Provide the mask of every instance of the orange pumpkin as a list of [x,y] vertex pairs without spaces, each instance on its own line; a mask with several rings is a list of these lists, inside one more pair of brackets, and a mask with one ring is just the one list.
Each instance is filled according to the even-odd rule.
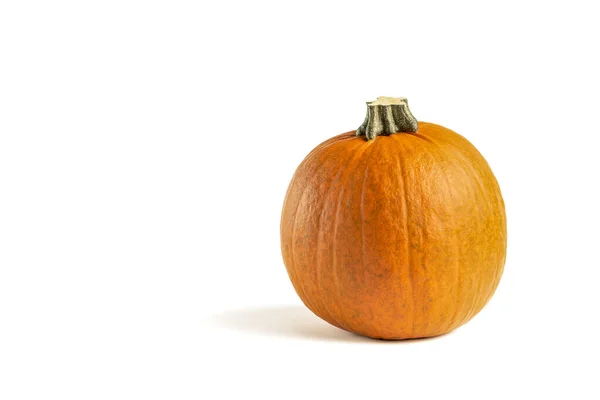
[[466,323],[482,309],[496,290],[504,268],[507,241],[505,209],[499,186],[487,162],[469,141],[449,129],[414,119],[404,98],[380,98],[368,104],[367,118],[359,129],[333,137],[315,148],[299,166],[291,182],[284,202],[281,224],[281,243],[283,259],[294,288],[305,305],[318,316],[336,327],[372,338],[397,339],[429,337],[444,334]]

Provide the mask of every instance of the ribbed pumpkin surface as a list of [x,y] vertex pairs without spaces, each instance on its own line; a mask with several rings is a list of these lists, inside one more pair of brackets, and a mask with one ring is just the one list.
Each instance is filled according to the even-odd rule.
[[419,121],[418,132],[381,136],[369,141],[350,132],[334,137],[315,148],[298,167],[286,195],[281,222],[281,243],[284,262],[295,290],[307,307],[324,320],[340,328],[373,338],[400,339],[435,336],[448,332],[465,323],[480,311],[495,291],[503,271],[506,247],[506,221],[503,201],[497,182],[485,159],[465,138],[441,126]]

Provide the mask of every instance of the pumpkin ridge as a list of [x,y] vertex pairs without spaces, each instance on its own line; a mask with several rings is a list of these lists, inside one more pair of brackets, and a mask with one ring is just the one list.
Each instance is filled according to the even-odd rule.
[[[498,265],[500,266],[494,278],[486,299],[484,303],[481,307],[481,310],[490,301],[498,286],[502,275],[504,270],[506,258],[506,222],[505,207],[500,188],[496,179],[494,175],[493,177],[492,175],[494,184],[496,203],[501,206],[500,208],[502,211],[502,218],[505,223],[503,232],[505,240],[503,251],[503,255],[502,259]],[[485,161],[482,155],[481,158]]]
[[[322,236],[321,232],[322,228],[322,219],[326,209],[324,206],[319,216],[319,221],[317,227],[317,243],[316,248],[317,258],[316,262],[317,284],[317,288],[320,294],[322,292],[320,276],[321,274],[321,248]],[[328,188],[323,198],[323,202],[326,204],[329,200],[332,188],[336,185],[339,184],[344,172],[344,167],[337,165],[338,171],[334,179],[329,182]],[[330,310],[325,301],[321,301],[322,310],[330,317],[334,324],[342,329],[346,329],[338,321]]]
[[[451,143],[448,144],[458,154],[462,165],[466,165],[467,168],[471,173],[476,183],[479,193],[476,194],[475,199],[476,200],[481,196],[483,196],[483,200],[488,214],[489,214],[489,205],[487,196],[481,181],[481,177],[478,171],[473,168],[472,164],[462,152],[462,151]],[[477,283],[476,296],[476,300],[472,302],[472,306],[467,312],[465,317],[458,326],[462,325],[469,321],[477,312],[481,310],[479,307],[482,300],[481,293],[481,279],[474,279]],[[481,209],[479,201],[475,201],[475,206],[477,210],[477,214],[481,216]],[[481,231],[481,222],[480,218],[476,218],[478,229],[478,231]]]
[[[302,279],[299,280],[296,268],[295,249],[296,238],[295,237],[298,212],[310,185],[307,184],[304,188],[296,206],[292,226],[292,230],[290,239],[291,243],[290,249],[292,265],[291,269],[296,277],[295,281],[300,282],[299,290],[302,292],[300,296],[302,300],[306,303],[307,307],[312,310],[316,310],[312,303],[308,298],[307,291]],[[323,143],[312,151],[308,154],[298,168],[299,172],[301,168],[309,160],[311,160],[317,156],[322,154],[326,149],[345,139],[342,135],[348,134],[346,133],[337,136]],[[321,165],[312,173],[316,174],[324,167]],[[297,179],[297,175],[295,173],[292,179],[292,184]],[[287,194],[284,203],[288,201]],[[348,139],[353,138],[351,135]],[[293,186],[290,183],[290,188]]]
[[[341,299],[340,290],[340,285],[339,280],[336,250],[337,246],[338,222],[340,210],[342,209],[341,205],[345,189],[345,178],[350,174],[346,173],[350,170],[350,166],[355,163],[358,158],[363,155],[365,151],[371,147],[371,143],[375,142],[363,142],[364,148],[360,153],[355,154],[345,167],[341,167],[343,172],[340,179],[342,183],[340,193],[335,204],[335,213],[333,229],[333,236],[332,240],[333,244],[332,255],[332,263],[334,279],[336,287],[337,297]],[[338,312],[339,312],[339,306],[340,302],[338,299]],[[350,328],[348,330],[354,331],[354,329]]]
[[[452,318],[448,318],[448,323],[445,329],[450,329],[455,321],[458,314],[462,308],[459,304],[460,303],[462,286],[461,273],[461,249],[458,238],[461,233],[457,231],[455,235],[453,235],[453,243],[457,255],[455,264],[456,276],[456,287],[454,308],[455,308]],[[438,149],[438,154],[437,158],[441,159],[440,155],[445,153],[444,148],[435,140],[430,137],[428,141]],[[447,175],[443,174],[451,198],[455,198],[455,195]],[[451,217],[453,220],[453,226],[456,226],[455,221],[455,216],[451,213]]]
[[[481,208],[479,203],[480,194],[485,192],[482,187],[478,176],[472,166],[468,161],[462,151],[451,143],[445,143],[454,150],[453,153],[458,154],[462,171],[465,171],[464,165],[466,164],[471,174],[475,179],[479,193],[476,193],[471,187],[470,193],[475,201],[476,214],[481,216]],[[480,300],[480,293],[481,279],[478,279],[479,274],[477,274],[474,280],[476,281],[477,289],[475,290],[476,294],[474,299],[470,308],[466,310],[462,310],[462,305],[461,310],[463,316],[459,323],[455,326],[457,327],[462,326],[472,318]],[[481,231],[481,218],[475,218],[477,226],[477,232]],[[443,148],[442,146],[442,151],[448,151]],[[487,198],[483,200],[487,202]]]
[[495,184],[496,188],[496,198],[497,202],[501,207],[502,213],[502,217],[505,223],[503,231],[504,235],[504,243],[502,259],[499,270],[496,275],[494,282],[493,287],[489,295],[490,296],[486,302],[487,304],[495,292],[498,286],[504,271],[506,260],[507,238],[507,221],[505,209],[505,205],[501,190],[499,185],[494,175]]
[[[365,265],[365,247],[364,224],[364,203],[365,187],[368,169],[369,169],[369,161],[372,155],[373,151],[372,149],[366,157],[365,162],[365,170],[363,174],[362,185],[361,189],[360,202],[360,213],[361,247],[361,261],[362,265]],[[372,310],[371,312],[371,320],[372,318]]]
[[[500,263],[500,268],[499,268],[493,283],[492,288],[488,296],[489,296],[484,306],[491,300],[491,298],[497,289],[499,283],[504,271],[506,260],[506,254],[507,242],[506,238],[507,232],[506,223],[506,215],[504,211],[503,218],[505,222],[504,235],[505,240],[504,241],[504,253],[502,259]],[[496,181],[496,196],[499,204],[501,204],[503,211],[505,206],[502,196],[500,188]]]
[[[410,217],[408,207],[405,177],[404,173],[405,167],[402,158],[402,152],[397,152],[398,164],[398,182],[400,183],[402,194],[400,197],[402,201],[402,206],[404,215],[403,218],[403,224],[405,239],[405,252],[407,260],[408,280],[410,284],[411,295],[412,299],[411,318],[412,322],[411,337],[414,336],[415,327],[416,311],[415,313],[416,301],[415,292],[413,282],[413,275],[410,248],[410,235],[408,221]],[[399,272],[403,268],[398,268],[397,265],[394,265],[394,270]],[[406,148],[402,145],[403,151]]]
[[308,299],[307,292],[304,283],[304,279],[297,279],[298,276],[296,268],[297,267],[295,259],[295,246],[296,238],[295,240],[296,227],[298,211],[301,205],[308,190],[309,186],[307,185],[304,189],[298,201],[296,208],[292,225],[291,240],[291,256],[292,266],[290,269],[294,271],[294,275],[296,275],[296,282],[299,282],[299,288],[302,293],[300,297],[312,311],[315,309],[311,302]]
[[[432,331],[439,330],[439,323],[432,328],[432,324],[430,319],[430,315],[425,314],[424,326],[422,328],[423,331],[428,332],[428,336],[436,335],[435,333],[431,334]],[[427,217],[423,214],[423,219],[421,224],[418,223],[421,242],[419,243],[425,243],[425,231],[427,224]],[[437,147],[432,140],[419,132],[407,134],[414,136],[418,139],[423,140],[431,146]],[[424,254],[420,254],[420,265],[422,273],[426,273],[427,269],[426,258]],[[423,190],[419,190],[420,196],[420,202],[419,204],[422,208],[424,197]],[[427,154],[436,160],[435,152],[427,151]],[[440,280],[436,278],[436,284],[439,284]],[[431,296],[431,292],[428,292],[427,297]],[[459,266],[457,262],[457,271]],[[429,289],[429,284],[426,288]]]
[[406,132],[406,134],[414,136],[423,140],[429,143],[435,144],[434,143],[431,138],[428,137],[424,135],[419,132]]
[[[467,167],[473,177],[481,196],[482,196],[485,203],[485,208],[488,214],[490,213],[489,198],[485,186],[482,182],[482,177],[479,172],[475,169],[467,156],[462,151],[460,148],[451,142],[448,144],[458,155],[462,165]],[[475,279],[478,283],[478,287],[476,291],[476,299],[468,312],[466,317],[462,320],[458,326],[460,326],[464,324],[474,317],[483,307],[491,297],[496,288],[499,279],[492,282],[488,291],[487,298],[481,296],[482,291],[481,284],[481,279]],[[489,166],[481,154],[477,149],[473,148],[480,161],[483,161],[489,169]],[[476,206],[478,210],[478,214],[481,214],[480,202],[476,202]],[[463,140],[469,142],[462,135],[455,134]],[[480,227],[481,223],[480,219],[477,219],[478,226]],[[500,271],[497,275],[501,277],[502,273]],[[500,269],[502,272],[504,264],[502,264],[502,268]]]

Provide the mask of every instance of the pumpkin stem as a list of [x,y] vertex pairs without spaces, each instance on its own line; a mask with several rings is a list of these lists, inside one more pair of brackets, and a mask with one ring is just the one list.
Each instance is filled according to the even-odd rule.
[[365,135],[368,140],[373,140],[377,136],[387,136],[395,133],[406,132],[418,132],[418,123],[415,117],[410,112],[406,98],[378,97],[376,101],[367,102],[367,114],[364,122],[356,131],[357,136]]

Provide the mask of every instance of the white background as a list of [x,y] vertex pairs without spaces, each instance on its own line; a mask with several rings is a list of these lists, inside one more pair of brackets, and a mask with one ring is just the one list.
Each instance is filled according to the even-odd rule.
[[[3,1],[0,6],[0,399],[419,399],[598,398],[598,309],[600,196],[599,107],[598,12],[594,1],[442,2],[202,1]],[[419,120],[439,123],[466,136],[487,158],[499,181],[506,201],[509,229],[508,257],[504,277],[493,300],[474,320],[452,333],[436,339],[389,343],[360,338],[327,325],[304,308],[288,280],[279,249],[279,218],[284,195],[295,168],[314,146],[336,134],[354,129],[364,120],[365,102],[382,95],[408,97],[413,112]]]

